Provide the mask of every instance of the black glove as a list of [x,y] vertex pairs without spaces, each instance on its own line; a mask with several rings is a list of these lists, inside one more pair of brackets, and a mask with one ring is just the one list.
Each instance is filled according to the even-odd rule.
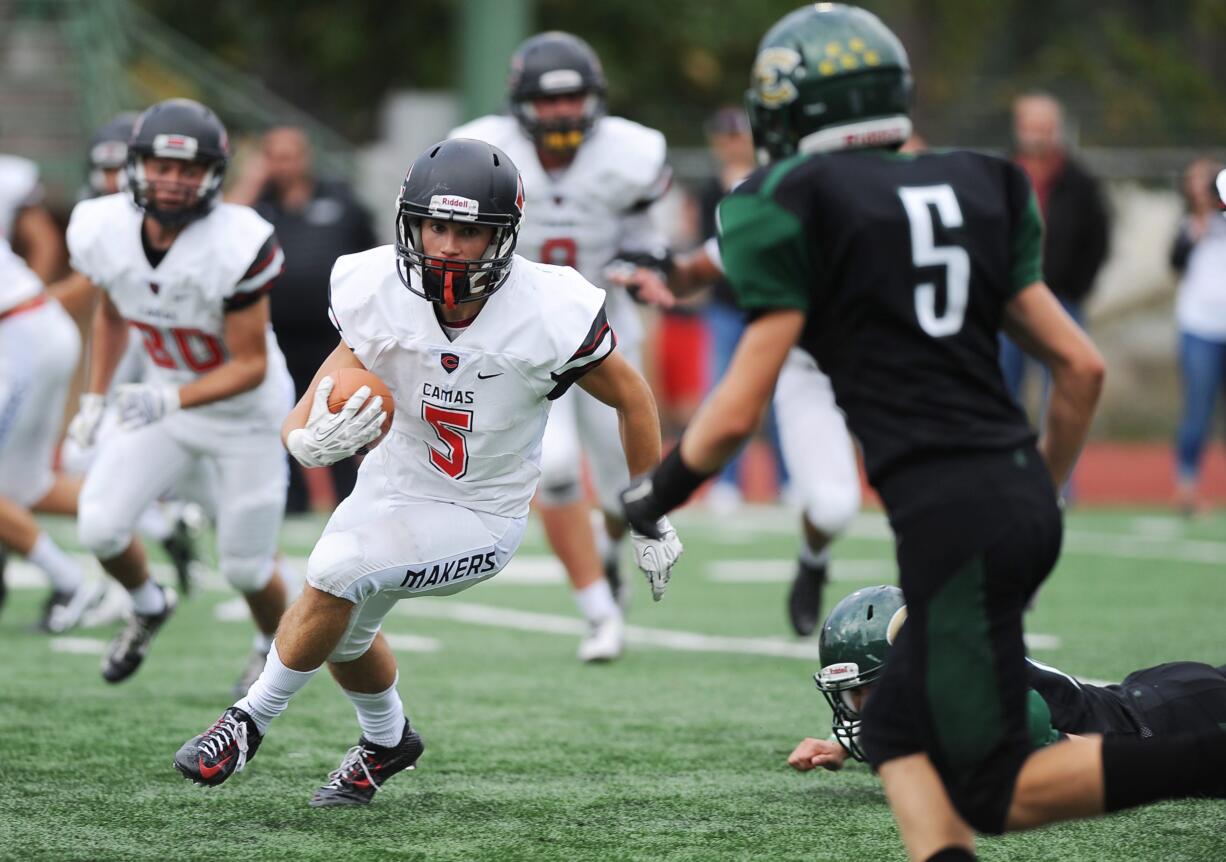
[[660,519],[666,512],[654,492],[653,474],[648,474],[638,478],[628,487],[621,492],[620,497],[625,519],[632,529],[650,538],[659,540],[662,536],[657,526]]
[[697,473],[683,462],[678,444],[657,466],[654,471],[635,480],[619,495],[626,520],[635,531],[654,539],[661,539],[661,534],[657,524],[660,518],[686,502],[689,498],[712,474]]
[[[673,254],[666,248],[649,250],[619,250],[615,256],[605,267],[605,272],[618,272],[630,278],[637,268],[653,269],[667,285],[674,268]],[[624,287],[634,301],[641,301],[638,296],[639,288],[632,282]]]

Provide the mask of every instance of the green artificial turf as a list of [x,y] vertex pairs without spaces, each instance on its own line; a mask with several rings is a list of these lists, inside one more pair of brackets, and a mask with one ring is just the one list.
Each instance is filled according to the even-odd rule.
[[[581,666],[574,657],[578,636],[422,616],[399,606],[384,631],[435,639],[436,652],[400,652],[400,692],[428,747],[417,771],[396,776],[368,808],[311,810],[306,801],[359,735],[352,709],[325,672],[315,679],[273,727],[250,766],[220,789],[189,785],[170,766],[178,744],[206,727],[232,699],[228,691],[249,650],[250,623],[217,621],[214,610],[235,595],[217,586],[196,592],[159,636],[142,671],[118,687],[100,680],[97,655],[54,652],[51,638],[27,631],[44,593],[32,588],[11,590],[0,626],[0,857],[7,859],[138,860],[413,859],[429,860],[606,859],[903,860],[904,854],[875,778],[858,764],[839,773],[794,774],[784,761],[799,738],[828,732],[828,711],[812,685],[813,659],[636,645],[615,665]],[[1133,669],[1177,658],[1226,663],[1226,517],[1190,522],[1139,512],[1076,512],[1070,515],[1066,554],[1028,620],[1028,630],[1059,639],[1034,655],[1073,674],[1114,681]],[[635,626],[796,645],[785,631],[783,578],[796,542],[793,516],[771,509],[720,521],[696,511],[676,518],[687,551],[664,601],[655,605],[640,585],[629,621]],[[1226,860],[1226,809],[1221,802],[1185,802],[980,842],[984,860]],[[866,515],[838,546],[826,607],[855,588],[888,579],[892,546],[880,515]],[[498,579],[422,608],[461,603],[574,619],[574,605],[562,584],[501,583]],[[290,556],[305,557],[321,522],[308,519],[287,524],[283,545]],[[525,559],[546,554],[535,528],[520,553]],[[72,634],[104,641],[114,627]],[[741,570],[763,582],[735,583]],[[56,523],[56,536],[71,536],[68,525]]]

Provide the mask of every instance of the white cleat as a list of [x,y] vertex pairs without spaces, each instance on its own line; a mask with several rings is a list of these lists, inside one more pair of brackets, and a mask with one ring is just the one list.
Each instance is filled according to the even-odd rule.
[[578,658],[585,663],[613,661],[620,657],[624,649],[625,633],[625,622],[621,614],[617,613],[598,623],[590,625],[589,633],[581,642],[578,649]]

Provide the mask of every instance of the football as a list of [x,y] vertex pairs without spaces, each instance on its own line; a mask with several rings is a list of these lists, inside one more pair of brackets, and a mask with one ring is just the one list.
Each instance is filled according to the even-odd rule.
[[387,415],[382,426],[382,434],[369,446],[372,448],[379,443],[391,428],[395,409],[393,396],[389,388],[377,375],[363,368],[343,368],[331,373],[334,382],[334,386],[329,396],[328,403],[329,410],[334,413],[339,412],[352,395],[363,386],[368,386],[372,393],[370,397],[383,396],[383,409]]

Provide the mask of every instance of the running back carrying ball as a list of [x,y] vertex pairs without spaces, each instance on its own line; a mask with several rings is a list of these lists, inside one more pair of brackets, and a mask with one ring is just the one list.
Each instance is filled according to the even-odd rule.
[[394,412],[394,400],[389,388],[377,375],[363,368],[342,368],[329,374],[335,382],[327,401],[328,409],[333,413],[339,412],[350,398],[363,386],[370,387],[371,397],[382,396],[382,408],[386,415],[381,427],[381,434],[366,448],[372,448],[379,443],[391,428]]

